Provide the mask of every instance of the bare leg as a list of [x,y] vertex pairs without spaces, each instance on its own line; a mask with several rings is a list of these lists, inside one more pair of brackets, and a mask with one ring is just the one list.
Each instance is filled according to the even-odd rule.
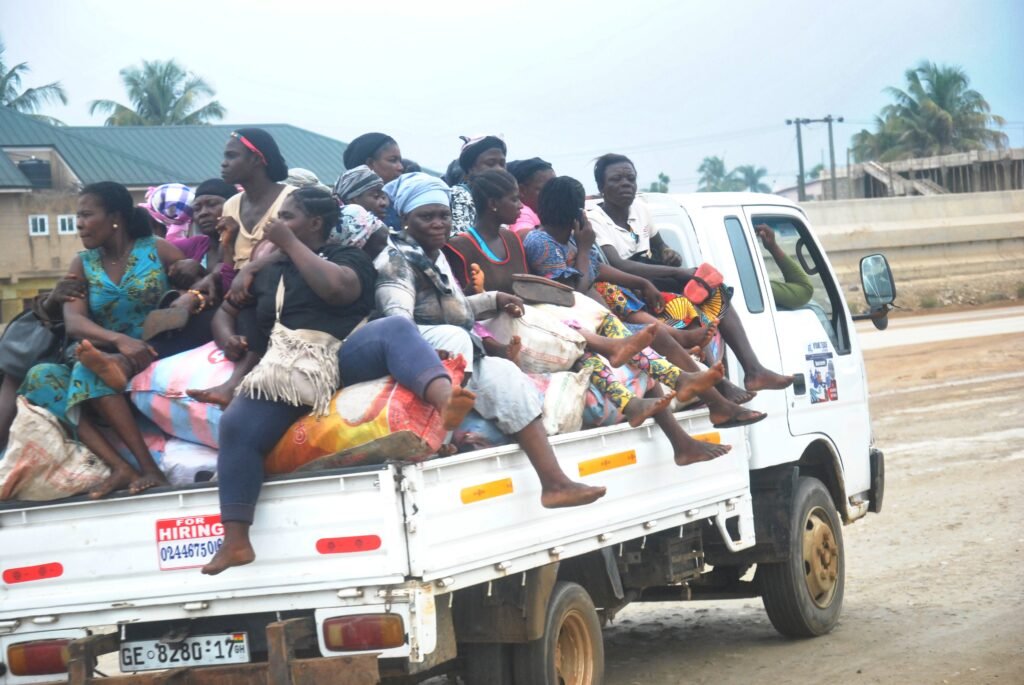
[[256,365],[261,356],[253,352],[246,352],[242,359],[236,364],[229,379],[222,384],[208,389],[187,389],[186,394],[195,401],[226,407],[234,396],[235,390],[245,377]]
[[133,495],[150,488],[167,484],[167,479],[156,464],[131,413],[128,401],[124,395],[110,395],[89,400],[89,404],[106,423],[112,427],[115,432],[135,457],[142,473],[130,483],[129,490]]
[[[677,465],[683,466],[697,462],[710,460],[728,453],[731,449],[731,445],[721,445],[695,440],[684,431],[669,411],[664,410],[654,416],[655,421],[669,440],[674,450],[674,460]],[[647,394],[657,396],[662,394],[661,388],[657,386]]]
[[208,575],[216,575],[230,567],[245,565],[255,561],[255,553],[249,537],[250,523],[235,521],[227,521],[223,523],[225,535],[223,544],[210,562],[201,568],[202,573]]
[[451,431],[458,427],[472,408],[475,400],[475,394],[461,387],[453,389],[450,377],[438,377],[427,386],[423,399],[437,410],[443,416],[443,426],[446,431]]
[[546,508],[556,508],[578,506],[591,503],[604,496],[607,488],[599,486],[589,486],[570,480],[558,464],[543,425],[542,420],[538,417],[514,435],[520,446],[526,453],[541,482],[542,488],[541,504]]
[[89,494],[92,499],[99,499],[117,490],[127,488],[138,477],[138,473],[120,456],[109,442],[95,426],[86,407],[82,407],[77,428],[80,441],[103,461],[111,469],[111,473],[107,478],[92,489]]
[[605,357],[610,365],[617,368],[626,364],[636,355],[652,344],[657,333],[658,324],[651,324],[637,333],[625,338],[611,338],[602,336],[584,329],[576,329],[586,340],[589,350]]
[[4,375],[0,387],[0,450],[6,449],[9,437],[10,429],[16,414],[17,408],[17,390],[21,383],[22,379],[17,379],[8,375]]
[[747,390],[784,389],[793,383],[793,377],[781,375],[766,368],[761,364],[751,346],[741,322],[734,309],[729,308],[721,318],[720,329],[727,344],[736,354],[744,370],[745,377],[744,383]]

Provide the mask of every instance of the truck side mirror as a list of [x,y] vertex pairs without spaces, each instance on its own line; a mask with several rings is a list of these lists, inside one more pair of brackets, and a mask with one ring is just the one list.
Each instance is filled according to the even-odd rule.
[[870,318],[877,329],[884,330],[888,326],[887,314],[893,306],[896,295],[895,283],[890,266],[885,256],[881,254],[874,254],[862,258],[860,262],[860,274],[864,295],[871,312],[866,318]]

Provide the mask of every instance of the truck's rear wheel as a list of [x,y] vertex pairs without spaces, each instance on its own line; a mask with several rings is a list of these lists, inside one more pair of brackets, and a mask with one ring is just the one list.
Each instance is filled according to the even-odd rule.
[[544,634],[540,639],[514,647],[514,674],[516,685],[599,685],[603,683],[604,665],[604,650],[599,618],[589,595],[579,584],[561,581],[555,585],[548,603]]
[[816,478],[802,477],[793,498],[789,558],[783,563],[758,565],[757,576],[764,606],[773,625],[780,633],[792,637],[813,637],[825,634],[832,630],[838,621],[842,606],[845,580],[845,558],[840,520],[827,488]]

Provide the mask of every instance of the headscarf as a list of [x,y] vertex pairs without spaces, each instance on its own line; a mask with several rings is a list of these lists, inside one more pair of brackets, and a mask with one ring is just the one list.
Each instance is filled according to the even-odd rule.
[[285,185],[292,186],[297,188],[312,187],[317,188],[329,193],[330,189],[326,185],[322,184],[314,172],[303,168],[292,168],[288,170],[288,175],[284,182]]
[[185,231],[191,222],[193,217],[192,203],[195,196],[191,188],[179,183],[170,183],[155,187],[151,187],[147,192],[145,201],[137,206],[146,210],[154,220],[168,227],[170,233],[180,233]]
[[383,179],[364,164],[350,169],[342,174],[335,183],[333,190],[334,195],[343,202],[347,202],[367,191],[384,187]]
[[419,207],[430,204],[436,204],[449,205],[451,192],[449,186],[440,179],[423,172],[415,172],[407,174],[403,174],[383,187],[384,192],[388,194],[399,215],[407,214]]
[[503,154],[507,154],[507,147],[501,135],[486,135],[471,137],[459,136],[464,142],[458,160],[460,166],[467,174],[482,153],[490,149],[497,148],[502,150]]
[[553,170],[552,164],[538,157],[528,159],[511,161],[507,163],[506,170],[514,176],[519,184],[523,184],[534,174],[543,170]]
[[219,178],[212,178],[203,182],[195,189],[194,196],[197,197],[208,195],[219,196],[227,200],[239,192],[237,188]]
[[391,136],[377,132],[371,132],[359,136],[350,142],[343,153],[343,162],[346,169],[352,169],[357,166],[363,164],[385,146],[392,143],[397,144]]
[[352,204],[342,208],[338,225],[335,227],[332,242],[348,247],[362,248],[371,237],[379,231],[388,231],[387,227],[382,221],[359,205]]
[[267,168],[268,177],[275,182],[284,181],[288,176],[288,167],[273,137],[263,129],[255,128],[241,128],[232,132],[232,136],[241,142],[245,147],[258,156]]

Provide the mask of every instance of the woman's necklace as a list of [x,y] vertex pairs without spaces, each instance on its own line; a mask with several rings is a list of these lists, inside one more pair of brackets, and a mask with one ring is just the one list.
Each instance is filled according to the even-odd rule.
[[131,251],[131,246],[127,245],[120,255],[115,258],[109,255],[105,255],[107,259],[112,265],[116,265],[120,263]]

